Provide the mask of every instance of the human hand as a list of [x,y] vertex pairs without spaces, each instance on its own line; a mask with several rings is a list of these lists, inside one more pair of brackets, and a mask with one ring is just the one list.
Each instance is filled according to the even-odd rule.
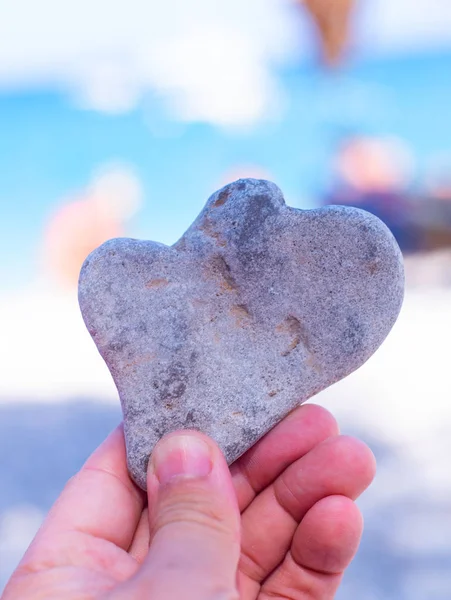
[[145,494],[134,485],[127,472],[122,427],[117,428],[88,460],[80,472],[69,481],[5,589],[3,600],[80,600],[142,600],[262,600],[270,598],[290,600],[323,600],[333,598],[346,568],[357,550],[362,530],[362,517],[353,501],[372,481],[375,468],[374,458],[368,448],[359,440],[339,435],[336,422],[328,412],[316,405],[304,405],[292,413],[228,469],[221,452],[210,439],[196,432],[179,432],[165,437],[157,446],[148,465],[148,509]]

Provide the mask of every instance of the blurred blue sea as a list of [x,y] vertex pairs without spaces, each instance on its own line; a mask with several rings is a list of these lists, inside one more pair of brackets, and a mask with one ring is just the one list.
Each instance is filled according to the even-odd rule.
[[30,279],[36,267],[36,256],[45,221],[71,190],[75,193],[86,185],[98,165],[119,162],[131,166],[143,186],[145,203],[129,226],[128,235],[172,243],[180,236],[213,191],[226,182],[225,174],[232,173],[243,165],[260,168],[284,190],[288,203],[303,208],[313,207],[328,184],[331,156],[342,137],[354,134],[397,136],[405,142],[414,156],[416,176],[420,177],[433,157],[451,153],[451,51],[431,52],[356,60],[334,73],[319,71],[314,64],[297,65],[280,73],[286,102],[283,118],[266,121],[249,129],[226,130],[204,123],[176,123],[166,111],[163,99],[149,93],[135,110],[119,115],[77,109],[65,94],[41,90],[0,94],[0,202],[2,222],[0,252],[7,257],[15,247],[14,264],[9,260],[0,262],[0,276],[3,286],[8,288]]

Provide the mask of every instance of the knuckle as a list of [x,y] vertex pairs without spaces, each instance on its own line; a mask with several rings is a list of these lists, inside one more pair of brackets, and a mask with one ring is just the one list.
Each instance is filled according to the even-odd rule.
[[189,523],[215,531],[221,534],[229,534],[231,527],[231,522],[228,516],[228,512],[220,499],[211,497],[204,489],[197,487],[194,483],[186,485],[186,481],[184,486],[170,486],[160,496],[157,504],[152,511],[151,520],[151,527],[154,532],[171,525],[183,523]]
[[250,579],[255,582],[259,584],[264,580],[266,572],[264,568],[260,563],[258,558],[252,557],[249,551],[243,548],[242,547],[241,552],[239,566],[240,571],[246,575]]

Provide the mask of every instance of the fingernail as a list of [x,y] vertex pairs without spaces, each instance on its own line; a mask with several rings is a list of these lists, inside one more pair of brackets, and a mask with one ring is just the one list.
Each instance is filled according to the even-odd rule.
[[160,441],[157,445],[151,457],[151,465],[160,484],[165,484],[169,482],[174,478],[178,476],[185,476],[197,478],[204,477],[210,474],[212,467],[211,453],[208,445],[202,440],[194,436],[180,434],[182,435],[173,435]]

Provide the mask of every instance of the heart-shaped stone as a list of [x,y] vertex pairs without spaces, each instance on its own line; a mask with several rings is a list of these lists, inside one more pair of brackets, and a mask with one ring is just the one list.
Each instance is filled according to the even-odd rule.
[[404,279],[401,253],[390,231],[375,216],[357,209],[334,206],[305,212],[285,205],[280,189],[271,182],[249,179],[234,182],[213,195],[184,236],[173,246],[124,238],[107,241],[87,258],[80,274],[79,297],[83,318],[116,383],[123,409],[129,471],[136,482],[145,489],[147,460],[157,440],[168,431],[180,428],[197,428],[217,440],[230,464],[295,407],[362,365],[380,345],[396,320],[403,299]]

